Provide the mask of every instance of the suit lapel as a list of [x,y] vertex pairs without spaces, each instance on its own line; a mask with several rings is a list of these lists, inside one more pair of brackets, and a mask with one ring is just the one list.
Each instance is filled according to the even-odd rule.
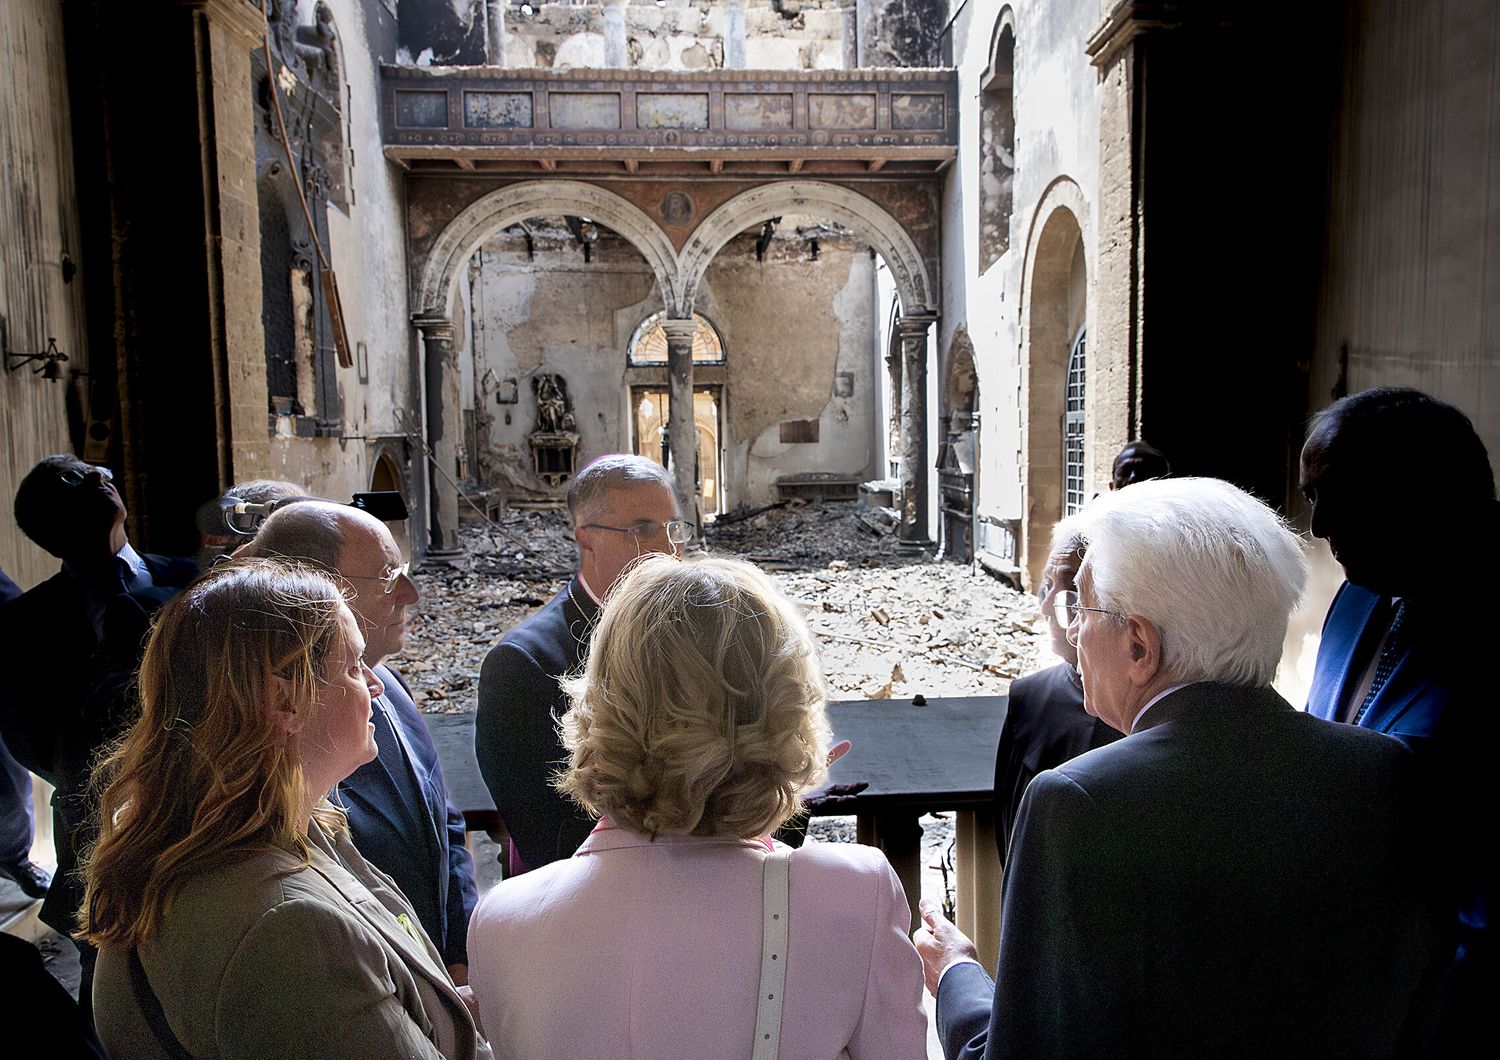
[[[336,840],[325,836],[327,850],[319,843],[319,848],[309,865],[347,900],[354,909],[401,955],[412,970],[421,974],[438,987],[445,997],[453,993],[453,987],[439,956],[424,935],[420,940],[405,929],[397,918],[380,900],[374,891],[386,889],[376,879],[359,879],[326,851],[336,847]],[[421,928],[413,913],[408,913],[413,930],[420,934]],[[458,1008],[465,1007],[455,998]]]
[[1307,707],[1308,712],[1325,720],[1337,720],[1340,705],[1346,701],[1351,680],[1358,680],[1363,674],[1353,672],[1355,660],[1370,656],[1368,638],[1384,636],[1384,624],[1371,621],[1383,612],[1382,597],[1346,582],[1331,607],[1323,630],[1313,684],[1309,692]]

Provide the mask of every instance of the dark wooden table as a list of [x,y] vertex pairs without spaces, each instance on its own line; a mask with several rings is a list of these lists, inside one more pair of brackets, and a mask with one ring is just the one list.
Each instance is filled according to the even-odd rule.
[[[823,814],[856,816],[859,841],[885,850],[907,893],[916,925],[916,903],[921,894],[920,816],[933,811],[955,811],[958,923],[975,941],[990,967],[997,952],[1000,868],[994,840],[993,770],[1007,700],[1003,696],[931,698],[918,707],[911,699],[833,702],[827,708],[836,739],[851,739],[853,748],[829,770],[834,783],[868,782],[869,786],[851,806],[828,807]],[[473,749],[473,713],[424,715],[442,762],[450,795],[463,810],[470,830],[496,830],[501,822],[478,770]]]

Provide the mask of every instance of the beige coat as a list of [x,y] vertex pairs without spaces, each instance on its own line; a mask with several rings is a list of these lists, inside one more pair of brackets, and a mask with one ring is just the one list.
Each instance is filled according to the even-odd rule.
[[[314,825],[312,860],[305,868],[291,852],[271,851],[239,859],[191,879],[169,905],[157,935],[139,949],[143,966],[175,1036],[195,1058],[341,1057],[469,1060],[489,1054],[438,955],[397,886],[365,861],[346,837],[332,837]],[[128,951],[107,947],[100,952],[94,987],[94,1011],[99,1034],[114,1060],[159,1060],[165,1056],[131,989]]]

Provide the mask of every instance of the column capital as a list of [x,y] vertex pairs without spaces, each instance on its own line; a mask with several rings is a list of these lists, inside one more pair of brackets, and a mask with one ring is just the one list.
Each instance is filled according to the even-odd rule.
[[446,341],[450,342],[455,338],[456,328],[452,319],[444,315],[438,314],[420,314],[413,314],[411,318],[413,325],[421,331],[425,340]]
[[698,327],[698,321],[692,318],[679,319],[673,318],[664,319],[661,323],[669,344],[675,340],[682,342],[691,343],[696,334]]
[[897,329],[903,340],[909,341],[915,339],[926,337],[928,330],[937,318],[935,314],[913,314],[897,316],[896,321]]
[[1234,24],[1229,4],[1214,2],[1188,4],[1180,0],[1117,0],[1087,40],[1085,50],[1094,66],[1106,71],[1135,39],[1149,32],[1180,29],[1191,26],[1208,27]]

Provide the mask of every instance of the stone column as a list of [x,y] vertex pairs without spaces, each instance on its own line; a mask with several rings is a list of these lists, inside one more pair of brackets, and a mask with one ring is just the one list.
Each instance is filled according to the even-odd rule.
[[606,68],[623,69],[629,67],[625,26],[625,0],[604,0],[603,7],[604,64]]
[[421,332],[424,350],[426,443],[431,453],[428,463],[428,540],[427,557],[432,560],[458,555],[458,465],[462,426],[460,384],[455,346],[455,325],[451,319],[438,315],[415,315],[412,320]]
[[724,38],[724,65],[726,69],[746,69],[746,0],[727,0],[725,5]]
[[504,0],[486,0],[486,60],[489,65],[504,66],[506,38],[505,21],[505,10],[508,5]]
[[667,339],[669,390],[668,421],[669,467],[684,517],[698,524],[696,468],[697,441],[693,402],[694,395],[692,345],[698,321],[690,319],[665,319],[663,326]]
[[932,545],[926,531],[928,504],[928,466],[926,389],[927,371],[927,334],[933,318],[929,316],[902,316],[896,321],[902,352],[903,383],[901,393],[901,524],[899,530],[900,545],[905,548],[920,549]]
[[884,480],[889,478],[891,458],[899,456],[901,451],[901,413],[903,386],[903,358],[902,345],[899,332],[891,337],[886,356],[886,365],[891,403],[886,425],[887,437],[878,478]]

